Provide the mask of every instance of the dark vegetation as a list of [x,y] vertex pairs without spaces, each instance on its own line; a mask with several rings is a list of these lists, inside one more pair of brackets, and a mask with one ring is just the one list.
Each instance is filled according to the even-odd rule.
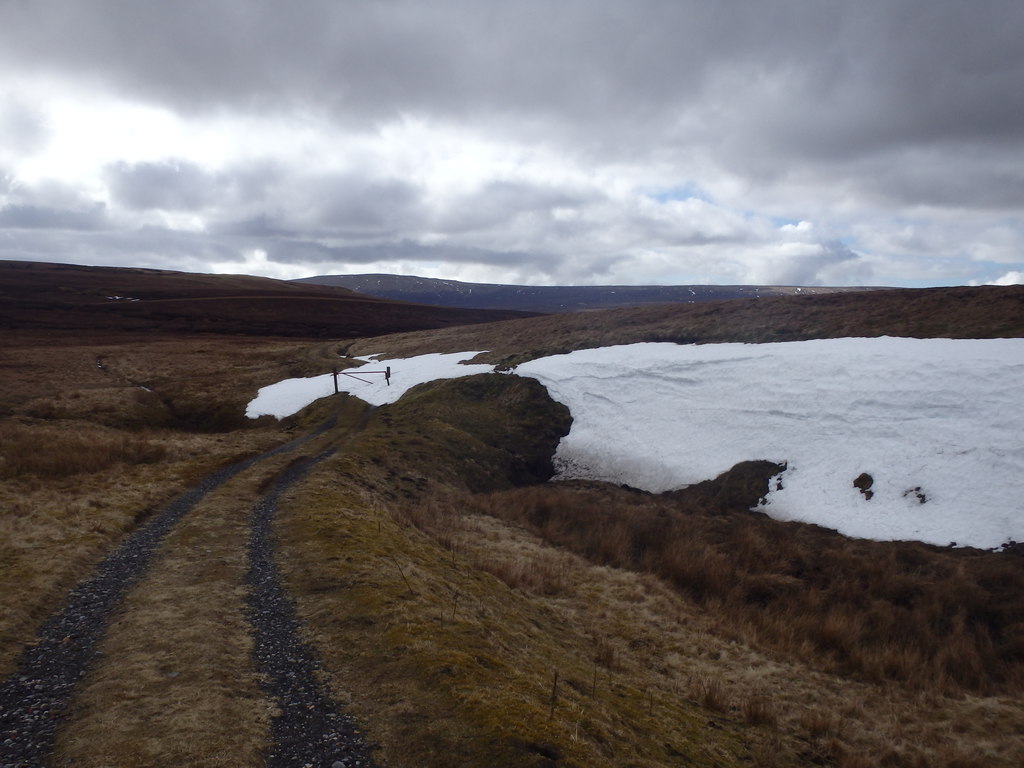
[[0,330],[41,330],[96,334],[224,334],[271,337],[346,338],[461,325],[523,317],[526,313],[430,307],[367,297],[338,287],[304,285],[250,276],[204,275],[145,269],[108,268],[26,262],[0,261]]
[[296,280],[297,283],[337,286],[380,298],[441,306],[480,309],[522,310],[545,313],[560,313],[664,303],[693,303],[731,299],[870,290],[882,290],[877,288],[808,288],[740,285],[612,286],[532,286],[468,283],[458,281],[395,275],[366,274],[362,275],[326,275]]
[[[925,338],[991,338],[1024,336],[1024,286],[997,287],[986,286],[926,289],[894,289],[856,293],[838,293],[665,305],[541,317],[503,323],[499,326],[480,326],[432,332],[429,337],[429,351],[450,352],[477,349],[491,350],[482,359],[512,365],[532,358],[579,349],[642,342],[699,343],[759,343],[830,338],[895,336]],[[387,350],[395,355],[425,347],[424,335],[397,335],[351,345],[352,354]]]
[[472,493],[542,483],[554,474],[551,458],[561,437],[568,433],[572,420],[566,407],[551,400],[543,386],[535,380],[511,376],[480,375],[434,382],[418,386],[395,404],[379,409],[359,440],[373,455],[375,464],[387,466],[388,484],[379,490],[383,498],[396,502],[420,497],[422,489],[436,483]]

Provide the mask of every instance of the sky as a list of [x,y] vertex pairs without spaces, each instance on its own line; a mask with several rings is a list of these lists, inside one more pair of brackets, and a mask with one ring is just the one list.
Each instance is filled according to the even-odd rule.
[[0,258],[299,278],[313,275],[382,272],[471,281],[538,285],[635,284],[950,285],[1024,282],[1024,4],[1017,0],[431,0],[174,0],[0,0]]
[[[854,537],[882,540],[919,540],[934,544],[998,548],[1010,541],[1024,542],[1024,452],[1019,439],[1024,423],[1017,396],[1024,384],[1024,339],[957,340],[882,337],[760,344],[684,345],[649,343],[583,350],[521,363],[513,373],[538,379],[553,398],[569,407],[574,423],[554,455],[560,478],[599,479],[658,493],[713,478],[742,461],[765,459],[787,465],[758,509],[776,519],[815,523]],[[459,364],[476,352],[371,361],[366,370],[392,369],[390,384],[373,372],[357,378],[339,376],[339,388],[377,406],[395,401],[410,388],[424,381],[490,372],[492,366]],[[264,387],[248,405],[247,415],[284,417],[333,392],[332,375],[288,380]],[[870,499],[853,484],[863,472],[871,476]]]

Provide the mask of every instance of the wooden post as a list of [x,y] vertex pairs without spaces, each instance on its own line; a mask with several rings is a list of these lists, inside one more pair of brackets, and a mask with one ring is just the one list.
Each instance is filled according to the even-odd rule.
[[558,681],[559,677],[557,669],[554,674],[554,679],[552,689],[550,704],[549,720],[553,719],[557,698]]
[[334,393],[339,394],[338,378],[339,372],[337,368],[334,368],[332,371],[334,387]]

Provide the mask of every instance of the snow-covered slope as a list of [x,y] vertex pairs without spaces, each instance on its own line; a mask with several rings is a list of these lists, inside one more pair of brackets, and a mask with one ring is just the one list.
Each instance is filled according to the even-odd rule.
[[[758,345],[732,344],[691,346],[643,344],[582,351],[525,363],[516,373],[537,377],[574,415],[573,429],[560,445],[557,457],[564,476],[600,478],[659,492],[711,478],[744,460],[767,459],[789,464],[762,510],[775,518],[818,523],[852,536],[877,539],[916,539],[932,543],[998,547],[1009,539],[1024,540],[1024,410],[1019,405],[1024,386],[1024,339],[970,340],[880,338],[828,340]],[[873,478],[870,500],[853,483],[864,472]]]
[[[478,352],[431,354],[398,360],[375,361],[363,368],[348,369],[348,375],[338,375],[339,391],[350,393],[376,406],[396,401],[410,388],[429,381],[490,372],[494,369],[489,365],[464,365],[460,362],[473,358]],[[332,373],[315,377],[287,379],[260,389],[256,398],[247,405],[246,415],[251,419],[267,414],[281,419],[295,413],[316,400],[334,394],[334,383]],[[365,371],[384,371],[389,367],[393,368],[390,380],[378,373],[366,373]]]
[[[603,479],[659,492],[711,478],[744,460],[769,459],[789,464],[761,510],[776,518],[817,523],[853,536],[877,539],[914,539],[935,543],[993,547],[1024,538],[1024,411],[1018,404],[1024,388],[1024,339],[965,340],[876,338],[828,340],[757,345],[735,344],[704,345],[642,344],[579,351],[520,364],[515,373],[536,378],[573,413],[574,422],[556,457],[563,476]],[[392,366],[392,384],[343,381],[346,390],[372,403],[391,402],[416,382],[488,371],[490,367],[458,365],[475,352],[381,361],[372,367]],[[334,390],[329,376],[285,382],[263,389],[247,413],[285,415]],[[853,482],[864,473],[871,476],[870,499]]]

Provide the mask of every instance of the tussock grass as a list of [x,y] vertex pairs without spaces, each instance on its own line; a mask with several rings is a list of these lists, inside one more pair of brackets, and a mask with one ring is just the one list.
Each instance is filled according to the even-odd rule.
[[889,543],[852,540],[813,526],[780,523],[741,509],[729,513],[692,507],[684,493],[668,499],[644,496],[609,487],[558,486],[522,489],[474,499],[477,510],[524,526],[544,540],[580,554],[597,563],[657,574],[698,603],[714,609],[723,626],[750,642],[799,658],[809,658],[822,669],[878,682],[906,682],[950,692],[1006,693],[1024,691],[1024,656],[1021,652],[1021,621],[1024,616],[1024,559],[1017,554],[942,549],[914,543]]
[[[518,404],[533,409],[533,418],[550,422],[560,411],[535,398],[533,385],[510,377],[489,377],[482,381],[451,382],[422,389],[406,402],[378,410],[364,432],[352,439],[345,453],[322,463],[283,507],[280,562],[310,636],[340,691],[350,691],[353,710],[364,720],[387,765],[589,766],[662,765],[676,757],[709,766],[746,765],[753,737],[730,718],[717,725],[710,740],[705,709],[676,692],[684,678],[654,688],[629,673],[638,658],[649,659],[643,636],[610,614],[566,619],[565,600],[577,608],[594,604],[583,560],[523,538],[512,539],[488,517],[473,518],[484,529],[467,529],[465,515],[445,511],[444,495],[459,503],[484,465],[493,484],[506,485],[536,454],[549,455],[559,432],[549,429],[541,440],[530,426],[502,416]],[[621,590],[621,599],[633,607],[654,600],[635,583]],[[437,488],[437,504],[418,505],[427,487]],[[442,437],[431,446],[417,426],[424,424]],[[397,481],[399,468],[406,477],[421,473],[427,484]]]
[[28,475],[49,479],[62,478],[77,474],[98,472],[117,464],[150,464],[162,461],[167,455],[167,448],[155,438],[124,434],[79,424],[67,425],[31,425],[12,423],[0,423],[0,478],[15,478]]
[[[974,759],[988,766],[1015,765],[1024,755],[1024,741],[1016,732],[1024,723],[1016,690],[979,696],[944,681],[928,686],[913,677],[899,684],[836,670],[833,660],[802,638],[791,648],[775,646],[732,613],[736,607],[720,596],[694,599],[667,580],[638,570],[609,569],[562,553],[567,588],[552,595],[519,586],[515,591],[555,610],[563,623],[579,629],[600,688],[606,677],[631,677],[647,686],[663,686],[706,711],[711,719],[742,723],[759,735],[749,757],[753,765],[804,764],[922,766],[970,765]],[[489,573],[494,563],[535,563],[551,551],[548,540],[508,513],[485,522],[497,503],[506,508],[519,496],[548,496],[548,504],[556,506],[560,494],[577,492],[557,485],[481,496],[428,497],[419,507],[433,512],[413,518],[400,512],[395,518],[444,542],[443,553],[458,552],[458,561]],[[613,541],[621,542],[621,528],[610,525]],[[635,503],[645,498],[629,492],[622,494]],[[616,591],[615,582],[633,584],[628,590]],[[803,747],[793,747],[793,737],[802,740]],[[558,514],[548,510],[548,524]],[[589,488],[590,492],[603,494],[605,489]],[[594,506],[590,515],[600,517]]]

